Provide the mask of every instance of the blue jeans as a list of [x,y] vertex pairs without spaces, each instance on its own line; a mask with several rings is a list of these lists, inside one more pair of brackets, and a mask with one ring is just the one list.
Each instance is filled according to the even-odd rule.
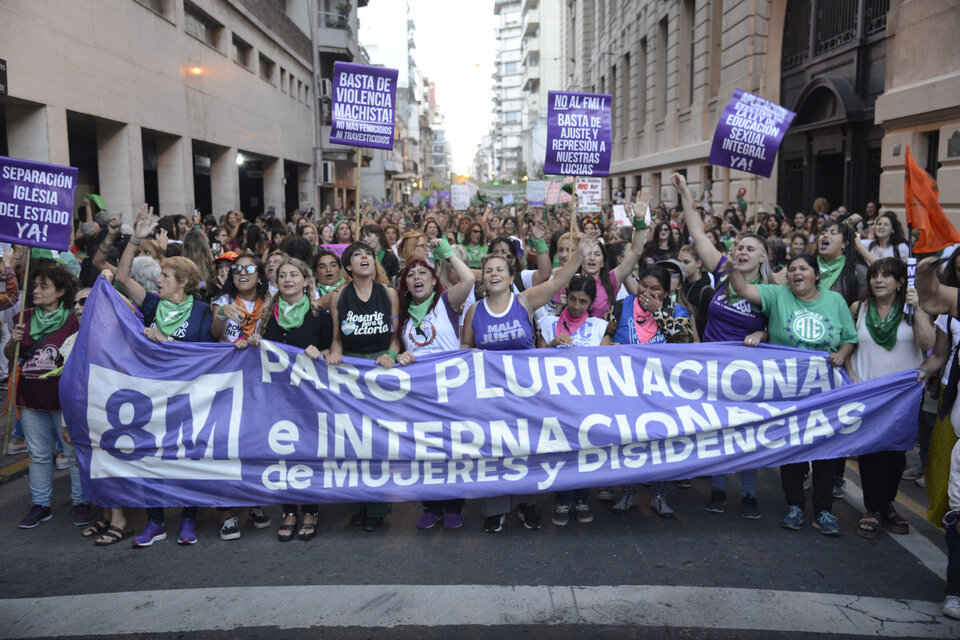
[[[14,425],[12,432],[12,437],[21,439],[25,439],[21,422],[21,419],[18,417]],[[55,451],[60,452],[64,450],[63,442],[58,429],[56,436],[56,444]]]
[[[755,497],[756,493],[757,475],[757,470],[753,469],[740,472],[741,488],[741,497],[751,496]],[[712,477],[712,486],[713,490],[725,492],[726,486],[726,475],[716,475]]]
[[[52,411],[36,410],[23,407],[20,413],[20,418],[30,458],[29,473],[29,483],[33,503],[47,507],[51,505],[53,489],[54,449],[62,424],[62,415],[60,411]],[[68,457],[71,483],[71,498],[74,505],[85,503],[80,482],[80,476],[73,444],[63,442],[64,454]]]

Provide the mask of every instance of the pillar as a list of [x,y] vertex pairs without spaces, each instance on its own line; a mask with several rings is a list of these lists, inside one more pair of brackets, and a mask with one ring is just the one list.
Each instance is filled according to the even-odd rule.
[[100,194],[107,204],[108,210],[121,215],[121,221],[132,225],[139,207],[144,202],[143,155],[141,130],[139,126],[127,124],[101,122],[96,125]]
[[264,198],[264,210],[267,211],[272,206],[276,215],[280,220],[285,220],[284,175],[284,159],[262,157],[262,175]]
[[159,199],[160,215],[189,215],[195,206],[194,201],[194,187],[192,147],[189,138],[160,136],[157,140],[158,159],[157,163]]
[[5,107],[8,150],[10,157],[62,165],[70,165],[66,112],[65,108],[49,105],[8,104]]
[[228,148],[219,148],[211,154],[211,189],[212,213],[218,217],[233,209],[239,209],[239,171],[237,163],[238,150],[234,147]]

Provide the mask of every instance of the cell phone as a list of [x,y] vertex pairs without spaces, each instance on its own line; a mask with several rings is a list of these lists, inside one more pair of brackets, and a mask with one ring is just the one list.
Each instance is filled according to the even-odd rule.
[[213,242],[211,245],[212,251],[215,257],[221,254],[222,252],[222,246],[220,242]]

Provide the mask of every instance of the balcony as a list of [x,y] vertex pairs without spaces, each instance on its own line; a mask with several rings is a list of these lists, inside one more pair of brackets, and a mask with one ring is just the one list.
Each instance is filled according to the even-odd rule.
[[540,49],[540,38],[537,36],[527,36],[523,38],[521,45],[521,57],[524,61],[529,53],[539,53]]
[[357,39],[358,25],[355,19],[351,20],[350,16],[335,12],[317,11],[317,18],[318,31],[317,36],[317,46],[320,51],[329,52],[345,52],[354,60],[357,56],[359,47]]
[[523,17],[522,28],[522,35],[536,35],[540,26],[539,9],[534,9],[526,12]]

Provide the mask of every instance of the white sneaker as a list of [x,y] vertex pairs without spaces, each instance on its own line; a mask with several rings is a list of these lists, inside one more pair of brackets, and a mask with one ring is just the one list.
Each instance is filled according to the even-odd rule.
[[922,488],[926,488],[927,484],[926,485],[925,475],[919,475],[914,481],[915,485],[918,487]]
[[61,452],[56,454],[55,461],[55,466],[57,470],[64,470],[69,468],[69,461],[67,457]]
[[960,596],[952,595],[948,595],[945,600],[942,611],[945,616],[956,619],[960,619]]
[[552,524],[559,526],[565,526],[569,523],[571,506],[567,504],[557,504],[552,518]]

